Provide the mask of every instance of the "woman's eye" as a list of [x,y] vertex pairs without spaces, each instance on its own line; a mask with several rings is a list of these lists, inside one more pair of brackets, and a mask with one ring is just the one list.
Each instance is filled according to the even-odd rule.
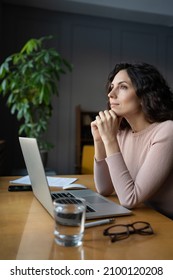
[[123,90],[127,89],[127,86],[122,84],[121,86],[120,84],[120,89],[125,89]]

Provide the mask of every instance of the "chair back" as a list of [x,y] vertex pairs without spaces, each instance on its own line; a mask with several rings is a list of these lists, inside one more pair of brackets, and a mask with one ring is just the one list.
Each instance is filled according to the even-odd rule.
[[92,145],[84,145],[83,147],[82,154],[81,171],[82,174],[93,174],[93,170],[94,156],[94,146]]

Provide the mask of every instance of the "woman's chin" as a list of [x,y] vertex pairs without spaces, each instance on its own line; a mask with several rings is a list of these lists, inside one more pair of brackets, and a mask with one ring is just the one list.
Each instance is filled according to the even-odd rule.
[[112,105],[111,109],[118,117],[122,117],[123,116],[119,113],[121,112],[117,112],[119,111],[114,107]]

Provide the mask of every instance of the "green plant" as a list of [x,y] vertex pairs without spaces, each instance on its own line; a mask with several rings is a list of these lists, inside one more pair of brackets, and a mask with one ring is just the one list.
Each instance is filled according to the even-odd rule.
[[19,135],[23,135],[30,137],[37,138],[40,149],[47,150],[53,146],[53,145],[44,140],[44,134],[47,130],[50,118],[52,115],[52,95],[58,95],[58,86],[60,75],[72,70],[72,65],[66,60],[53,48],[44,48],[45,41],[51,39],[53,36],[47,36],[37,39],[29,39],[23,47],[20,52],[13,54],[6,58],[4,62],[0,66],[0,94],[7,97],[7,104],[12,114],[16,114],[18,120],[20,121],[19,126]]

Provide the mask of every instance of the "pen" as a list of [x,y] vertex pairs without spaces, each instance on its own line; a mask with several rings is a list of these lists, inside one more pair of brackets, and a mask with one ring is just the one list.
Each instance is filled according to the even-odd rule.
[[111,223],[116,219],[113,218],[109,218],[111,219],[105,219],[92,222],[85,223],[85,228],[86,228],[102,225]]

